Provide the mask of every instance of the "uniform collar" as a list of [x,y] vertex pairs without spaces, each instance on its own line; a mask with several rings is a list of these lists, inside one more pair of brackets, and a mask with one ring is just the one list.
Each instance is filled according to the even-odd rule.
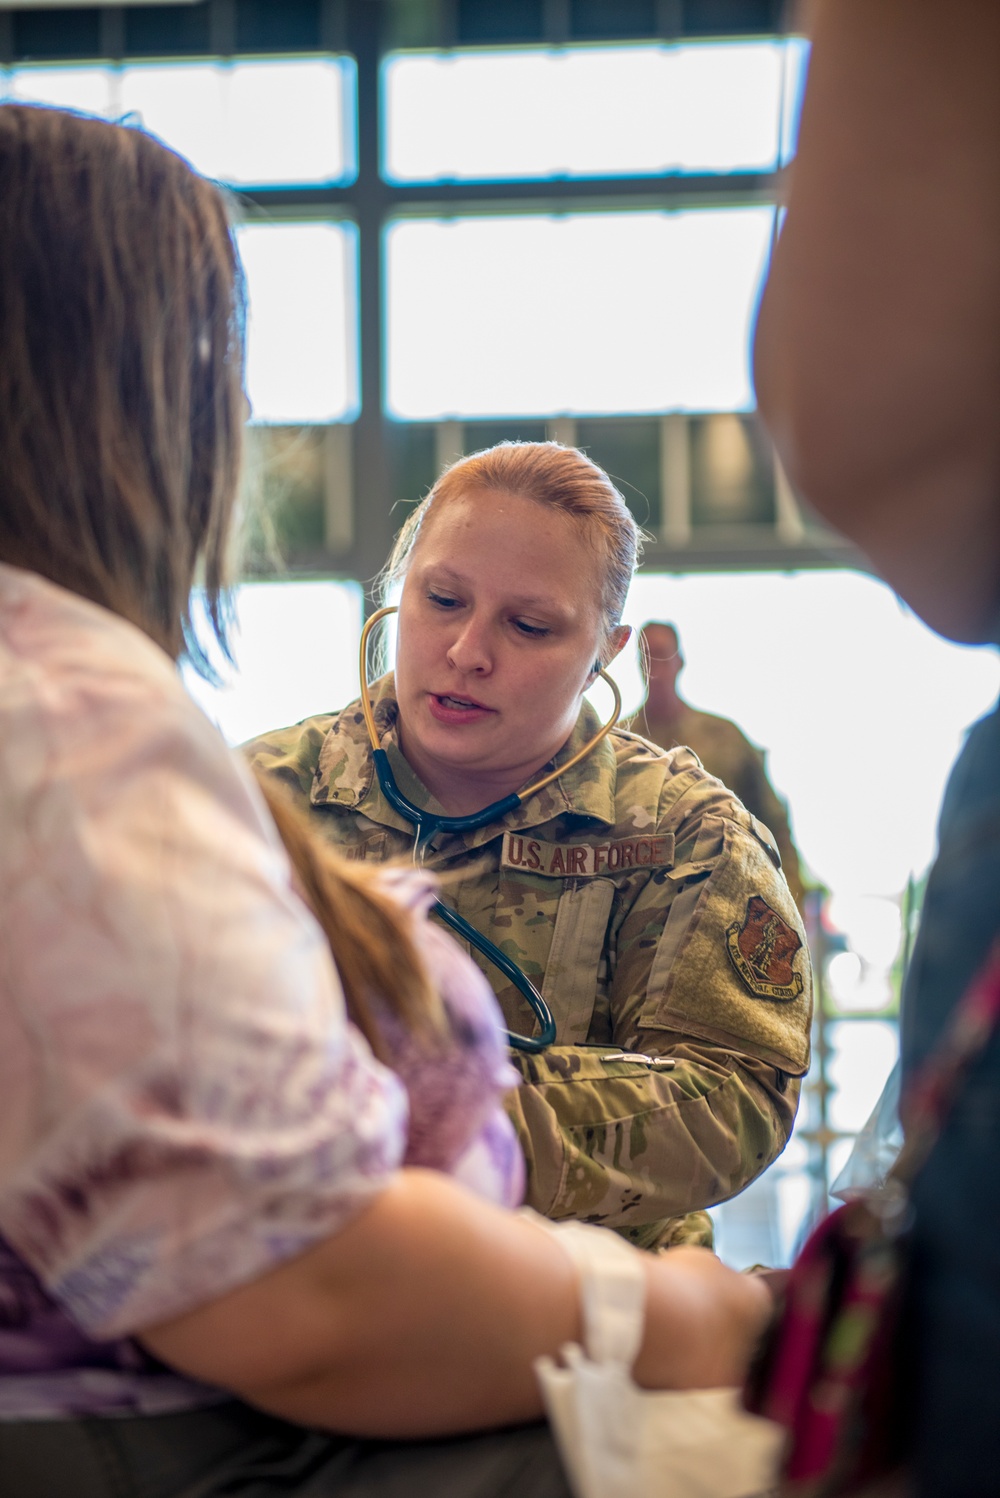
[[[388,804],[378,784],[360,704],[354,703],[337,716],[322,745],[311,793],[311,804],[356,810],[375,823],[411,834],[413,827]],[[610,739],[606,737],[586,758],[503,819],[503,830],[518,830],[542,825],[567,814],[611,826],[615,825],[616,755]],[[416,805],[434,811],[442,810],[403,757],[399,748],[397,729],[398,709],[391,672],[372,684],[369,692],[381,748],[385,749],[401,792]],[[596,733],[601,723],[591,706],[585,702],[569,740],[549,764],[565,763]],[[477,832],[461,836],[464,848],[483,845],[497,835],[499,824],[489,824]]]

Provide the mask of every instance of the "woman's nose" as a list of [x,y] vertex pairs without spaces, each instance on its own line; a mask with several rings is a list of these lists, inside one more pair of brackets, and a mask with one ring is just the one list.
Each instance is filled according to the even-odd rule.
[[487,673],[492,667],[492,651],[488,630],[480,623],[474,620],[467,620],[456,635],[447,652],[448,661],[457,670],[464,673]]

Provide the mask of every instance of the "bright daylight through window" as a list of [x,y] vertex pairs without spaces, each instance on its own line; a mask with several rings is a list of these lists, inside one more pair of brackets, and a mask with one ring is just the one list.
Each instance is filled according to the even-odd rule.
[[285,59],[146,63],[116,67],[26,65],[10,71],[6,93],[17,99],[76,109],[116,119],[133,119],[190,160],[197,170],[234,186],[331,183],[352,180],[356,171],[355,132],[355,71],[353,62],[344,58]]
[[387,234],[388,402],[392,415],[406,419],[513,414],[748,410],[753,404],[747,355],[752,314],[773,226],[773,208],[745,207],[666,213],[641,212],[396,221]]
[[806,56],[806,45],[799,39],[714,44],[519,49],[394,55],[384,62],[385,172],[390,181],[469,180],[677,172],[710,173],[771,170],[789,156]]

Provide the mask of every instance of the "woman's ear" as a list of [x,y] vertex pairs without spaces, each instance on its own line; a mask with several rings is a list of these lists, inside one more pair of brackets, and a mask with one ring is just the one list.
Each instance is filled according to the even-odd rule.
[[632,633],[631,626],[619,625],[611,632],[609,643],[610,647],[608,663],[619,655],[628,641]]
[[620,654],[631,635],[632,631],[630,626],[620,625],[611,631],[608,642],[609,648],[608,662],[602,662],[600,658],[596,659],[591,667],[590,676],[594,679],[615,658]]

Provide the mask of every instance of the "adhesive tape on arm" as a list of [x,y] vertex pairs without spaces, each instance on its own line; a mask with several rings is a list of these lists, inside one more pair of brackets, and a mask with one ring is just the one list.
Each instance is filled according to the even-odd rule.
[[631,1368],[642,1342],[645,1316],[646,1276],[641,1253],[630,1246],[609,1229],[575,1222],[554,1222],[531,1214],[535,1221],[558,1239],[577,1269],[580,1278],[585,1350],[594,1363],[615,1363]]

